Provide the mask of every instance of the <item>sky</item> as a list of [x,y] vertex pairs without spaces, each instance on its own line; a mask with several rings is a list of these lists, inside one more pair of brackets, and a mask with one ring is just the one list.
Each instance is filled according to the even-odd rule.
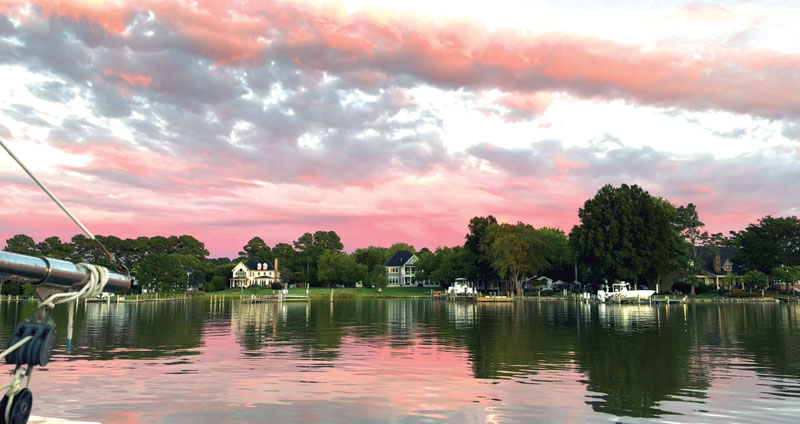
[[[503,0],[458,2],[349,0],[345,1],[46,1],[0,1],[0,136],[94,233],[124,237],[191,234],[204,242],[213,256],[233,256],[254,235],[272,244],[293,241],[305,232],[335,230],[347,249],[406,241],[418,248],[462,244],[470,217],[492,214],[502,221],[562,228],[567,232],[577,223],[577,210],[605,184],[636,184],[678,206],[693,202],[710,232],[738,230],[764,216],[800,215],[800,4],[794,1]],[[66,240],[79,231],[3,151],[0,158],[0,240],[23,232],[39,240],[55,234]]]

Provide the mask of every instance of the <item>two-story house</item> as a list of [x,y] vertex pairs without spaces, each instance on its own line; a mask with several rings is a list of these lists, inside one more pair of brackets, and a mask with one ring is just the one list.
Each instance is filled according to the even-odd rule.
[[394,254],[385,264],[387,280],[387,285],[392,286],[416,286],[417,282],[415,278],[415,264],[418,259],[415,255],[410,252],[405,250],[401,250]]
[[[713,286],[717,289],[724,288],[734,288],[740,284],[739,268],[733,262],[737,252],[736,248],[730,247],[721,247],[717,249],[712,249],[702,246],[696,246],[693,252],[696,252],[696,258],[687,257],[688,265],[697,271],[693,278],[699,283]],[[671,292],[673,283],[683,281],[685,277],[677,273],[671,273],[661,278],[657,287],[658,292]],[[726,280],[729,274],[733,277],[731,282]]]
[[278,270],[278,259],[276,258],[274,262],[250,260],[245,263],[240,261],[232,270],[232,277],[230,280],[230,287],[248,287],[253,285],[264,286],[268,286],[275,282],[280,282],[280,273]]
[[736,248],[730,247],[720,247],[716,253],[705,247],[698,247],[698,259],[699,263],[696,264],[699,271],[695,277],[698,281],[707,285],[713,285],[718,289],[725,285],[725,278],[728,273],[734,274],[734,281],[728,283],[734,285],[738,284],[738,277],[739,269],[732,263],[735,257],[737,252]]

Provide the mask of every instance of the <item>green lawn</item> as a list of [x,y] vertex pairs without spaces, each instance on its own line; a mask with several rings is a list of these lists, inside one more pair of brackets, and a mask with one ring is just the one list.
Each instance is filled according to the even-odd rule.
[[[425,293],[433,289],[430,288],[408,287],[403,288],[394,287],[383,289],[380,294],[377,289],[359,288],[339,288],[333,289],[334,297],[337,298],[378,297],[386,298],[407,297],[424,297],[430,295]],[[271,289],[262,287],[250,287],[243,289],[236,289],[232,288],[213,293],[214,296],[237,297],[244,295],[263,295],[277,293]],[[328,288],[311,288],[309,292],[310,296],[322,298],[329,297],[332,289]],[[302,295],[306,294],[306,289],[289,289],[289,295]],[[432,290],[441,290],[435,288]],[[204,296],[210,296],[210,293]]]

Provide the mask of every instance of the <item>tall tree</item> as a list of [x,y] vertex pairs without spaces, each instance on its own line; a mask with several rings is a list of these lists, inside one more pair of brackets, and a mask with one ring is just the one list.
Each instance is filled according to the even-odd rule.
[[173,255],[155,253],[134,265],[134,272],[140,286],[148,291],[169,292],[174,292],[183,291],[187,286],[189,277],[181,264],[179,258]]
[[[475,266],[474,262],[470,260],[470,254],[467,250],[460,246],[453,247],[441,247],[437,248],[434,254],[436,259],[431,263],[430,269],[425,263],[422,272],[433,282],[445,287],[449,286],[456,278],[466,278],[475,272]],[[419,264],[414,268],[419,269]]]
[[339,235],[334,231],[315,231],[313,244],[322,250],[343,251],[343,244]]
[[784,285],[784,289],[788,290],[790,285],[793,286],[799,282],[800,282],[800,266],[787,266],[783,265],[773,269],[771,275],[775,282]]
[[255,260],[261,262],[269,262],[274,258],[271,249],[261,237],[253,237],[246,243],[238,254],[241,261],[246,261]]
[[170,248],[170,253],[175,254],[193,256],[199,258],[205,258],[210,254],[202,242],[190,235],[182,235],[180,236],[170,236],[168,239],[168,244]]
[[320,281],[330,286],[337,284],[343,284],[349,286],[353,286],[356,282],[365,280],[367,276],[367,269],[366,265],[356,263],[355,259],[351,256],[345,253],[332,250],[325,250],[319,258],[318,269],[318,273]]
[[312,285],[318,282],[317,267],[320,256],[326,251],[334,251],[339,252],[344,248],[339,235],[333,231],[316,231],[314,234],[306,233],[299,237],[293,244],[298,253],[298,260],[306,266],[301,271],[304,282]]
[[757,270],[763,273],[770,273],[773,269],[782,265],[789,266],[800,265],[800,220],[794,216],[777,218],[770,216],[766,216],[757,223],[748,225],[745,230],[733,234],[733,241],[739,252],[734,260],[745,270]]
[[387,261],[397,253],[401,251],[407,251],[415,255],[416,251],[415,247],[407,243],[403,242],[399,242],[394,244],[385,251],[385,255],[384,262]]
[[36,243],[33,238],[24,234],[18,234],[6,240],[6,245],[4,250],[9,252],[35,256],[41,254]]
[[534,276],[556,264],[560,264],[569,260],[568,248],[566,246],[566,238],[562,232],[549,228],[538,230],[529,225],[520,222],[515,225],[506,224],[489,226],[487,234],[488,249],[492,258],[492,265],[503,278],[510,283],[509,289],[513,289],[518,295],[522,295],[522,278]]
[[381,268],[383,271],[383,266],[386,260],[386,248],[374,246],[368,246],[370,247],[356,249],[353,253],[356,262],[365,265],[370,273],[377,267]]
[[636,185],[629,186],[624,184],[618,188],[608,185],[600,189],[594,198],[587,200],[579,211],[580,224],[573,227],[569,239],[580,263],[594,280],[626,280],[638,283],[640,279],[654,279],[676,267],[679,260],[685,254],[686,245],[680,233],[677,211],[669,202],[651,195]]
[[469,232],[465,237],[465,242],[464,247],[469,253],[471,258],[475,264],[475,270],[474,275],[464,276],[474,280],[487,282],[499,278],[496,270],[492,265],[492,259],[488,252],[486,239],[489,228],[498,224],[496,219],[492,214],[485,217],[473,217],[470,221],[468,226]]
[[59,237],[53,236],[45,239],[41,242],[37,244],[37,250],[44,256],[65,260],[72,260],[76,253],[76,249],[74,245],[70,243],[63,243]]

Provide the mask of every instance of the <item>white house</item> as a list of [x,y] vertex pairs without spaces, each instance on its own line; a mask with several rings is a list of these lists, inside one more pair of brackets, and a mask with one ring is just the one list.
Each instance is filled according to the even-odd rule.
[[415,264],[419,259],[413,254],[405,250],[401,250],[393,255],[385,264],[388,286],[417,286],[418,283],[415,278]]
[[230,280],[230,287],[248,287],[253,285],[262,286],[268,286],[275,282],[280,282],[280,272],[277,271],[278,265],[278,259],[276,258],[273,263],[265,261],[262,262],[253,260],[245,262],[240,262],[233,268],[232,272],[233,276]]

